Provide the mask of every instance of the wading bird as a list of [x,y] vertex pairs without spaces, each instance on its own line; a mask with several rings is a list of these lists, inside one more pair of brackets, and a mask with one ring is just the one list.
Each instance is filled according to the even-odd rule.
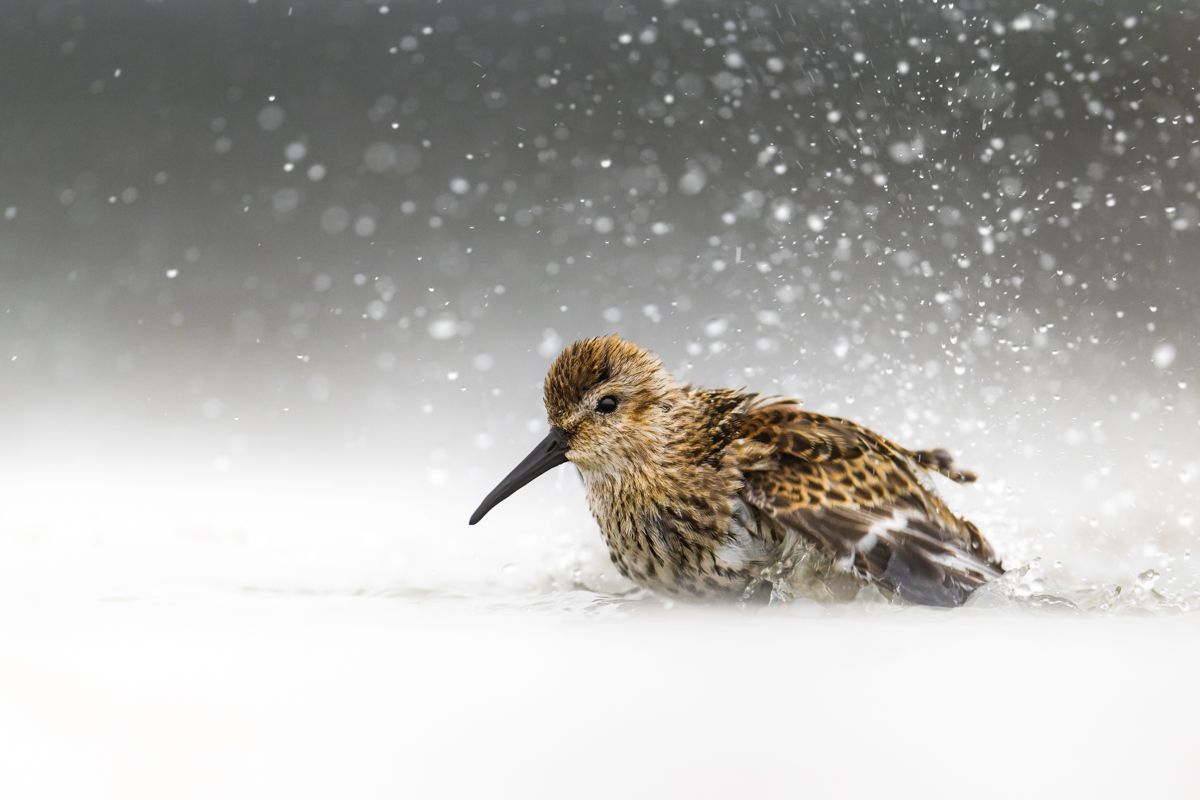
[[769,398],[736,390],[704,390],[679,383],[652,353],[615,335],[573,342],[554,360],[544,384],[544,398],[551,433],[483,500],[469,521],[473,525],[501,501],[545,471],[569,461],[581,474],[590,508],[619,572],[639,586],[675,598],[700,600],[784,598],[799,595],[820,599],[849,599],[867,584],[916,604],[958,606],[979,586],[1002,573],[994,552],[974,524],[953,514],[928,484],[927,473],[937,473],[957,482],[973,482],[975,475],[957,469],[946,450],[909,450],[851,421],[810,412],[791,399]]

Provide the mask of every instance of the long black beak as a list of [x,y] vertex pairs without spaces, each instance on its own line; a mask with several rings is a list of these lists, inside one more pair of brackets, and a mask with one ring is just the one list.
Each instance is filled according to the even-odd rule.
[[568,437],[561,429],[552,427],[546,438],[488,494],[470,518],[469,524],[473,525],[480,521],[492,508],[543,473],[567,461]]

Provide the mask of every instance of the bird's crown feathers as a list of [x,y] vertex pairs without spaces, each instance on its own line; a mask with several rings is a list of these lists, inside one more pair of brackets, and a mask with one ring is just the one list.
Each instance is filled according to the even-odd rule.
[[588,393],[597,387],[608,382],[629,387],[643,386],[669,377],[659,359],[647,350],[615,335],[579,340],[567,346],[551,365],[544,384],[544,403],[551,418],[567,416]]

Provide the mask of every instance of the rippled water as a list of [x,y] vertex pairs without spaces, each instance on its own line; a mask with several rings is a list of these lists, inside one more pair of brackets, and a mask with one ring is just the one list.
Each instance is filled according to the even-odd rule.
[[[899,613],[907,609],[924,612],[930,610],[893,598],[871,586],[864,586],[853,599],[838,602],[820,601],[796,596],[789,585],[772,594],[768,604],[742,602],[694,604],[672,600],[632,586],[617,590],[592,589],[580,570],[575,568],[567,579],[547,572],[544,587],[513,591],[494,587],[465,591],[400,587],[352,593],[429,606],[455,606],[483,611],[513,611],[565,617],[597,617],[658,616],[694,609],[721,609],[747,615],[765,614],[770,617]],[[1059,614],[1095,617],[1137,615],[1178,615],[1200,610],[1200,593],[1163,588],[1164,577],[1155,570],[1146,570],[1125,583],[1102,583],[1062,577],[1048,577],[1042,564],[1037,561],[1008,569],[1004,575],[975,591],[959,611],[939,608],[932,613]],[[304,596],[319,596],[323,593],[299,592]],[[287,592],[274,591],[264,593],[286,596]],[[252,594],[262,590],[245,589]]]
[[0,744],[7,756],[0,792],[11,797],[250,797],[281,792],[291,797],[478,797],[513,786],[525,797],[708,796],[802,792],[817,796],[956,797],[966,785],[974,798],[1011,798],[1012,781],[994,779],[994,770],[1012,772],[1033,798],[1174,796],[1200,778],[1193,752],[1200,699],[1192,688],[1200,646],[1200,617],[1147,585],[1071,592],[1068,603],[1035,590],[1027,574],[953,611],[900,606],[873,599],[833,607],[804,602],[754,609],[698,608],[574,588],[540,592],[262,587],[150,590],[95,599],[76,592],[9,599],[0,609],[6,645],[0,657]]
[[[1071,584],[1062,580],[1047,583],[1037,563],[1011,570],[1001,578],[977,590],[964,605],[965,609],[1080,614],[1087,615],[1162,614],[1169,615],[1200,610],[1200,595],[1177,593],[1157,588],[1162,576],[1152,570],[1145,571],[1128,584]],[[516,597],[471,596],[397,590],[383,595],[397,598],[468,602],[500,609],[518,609],[559,614],[609,615],[638,614],[676,609],[680,603],[640,590],[617,594],[593,591],[582,587]],[[866,586],[852,602],[822,603],[804,599],[772,599],[769,613],[797,614],[826,613],[836,614],[867,613],[915,607],[910,603],[890,599],[877,590]],[[757,613],[761,608],[736,603],[731,606],[747,613]]]
[[[191,596],[378,596],[417,602],[449,601],[538,610],[628,612],[672,604],[641,593],[625,596],[633,587],[613,570],[574,476],[563,469],[515,496],[483,525],[468,527],[464,521],[476,497],[455,486],[420,490],[421,478],[387,463],[297,458],[279,461],[259,458],[252,468],[216,472],[201,455],[142,442],[142,458],[113,458],[107,449],[52,455],[43,462],[27,462],[0,472],[10,495],[0,511],[0,592],[23,597],[92,599]],[[1004,556],[1010,572],[969,600],[971,608],[1073,609],[1090,614],[1187,611],[1200,607],[1200,578],[1187,539],[1103,535],[1087,524],[1061,525],[1038,535],[1000,518],[984,526]],[[880,593],[867,589],[842,610],[888,606]],[[980,496],[960,492],[952,500],[959,508]]]

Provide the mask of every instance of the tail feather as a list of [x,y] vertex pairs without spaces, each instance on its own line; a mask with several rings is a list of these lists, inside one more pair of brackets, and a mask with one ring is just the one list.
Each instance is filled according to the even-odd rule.
[[965,470],[960,470],[955,467],[954,459],[948,451],[941,448],[918,451],[912,453],[913,460],[920,466],[943,475],[953,481],[959,483],[974,483],[977,479],[977,475],[973,472]]

